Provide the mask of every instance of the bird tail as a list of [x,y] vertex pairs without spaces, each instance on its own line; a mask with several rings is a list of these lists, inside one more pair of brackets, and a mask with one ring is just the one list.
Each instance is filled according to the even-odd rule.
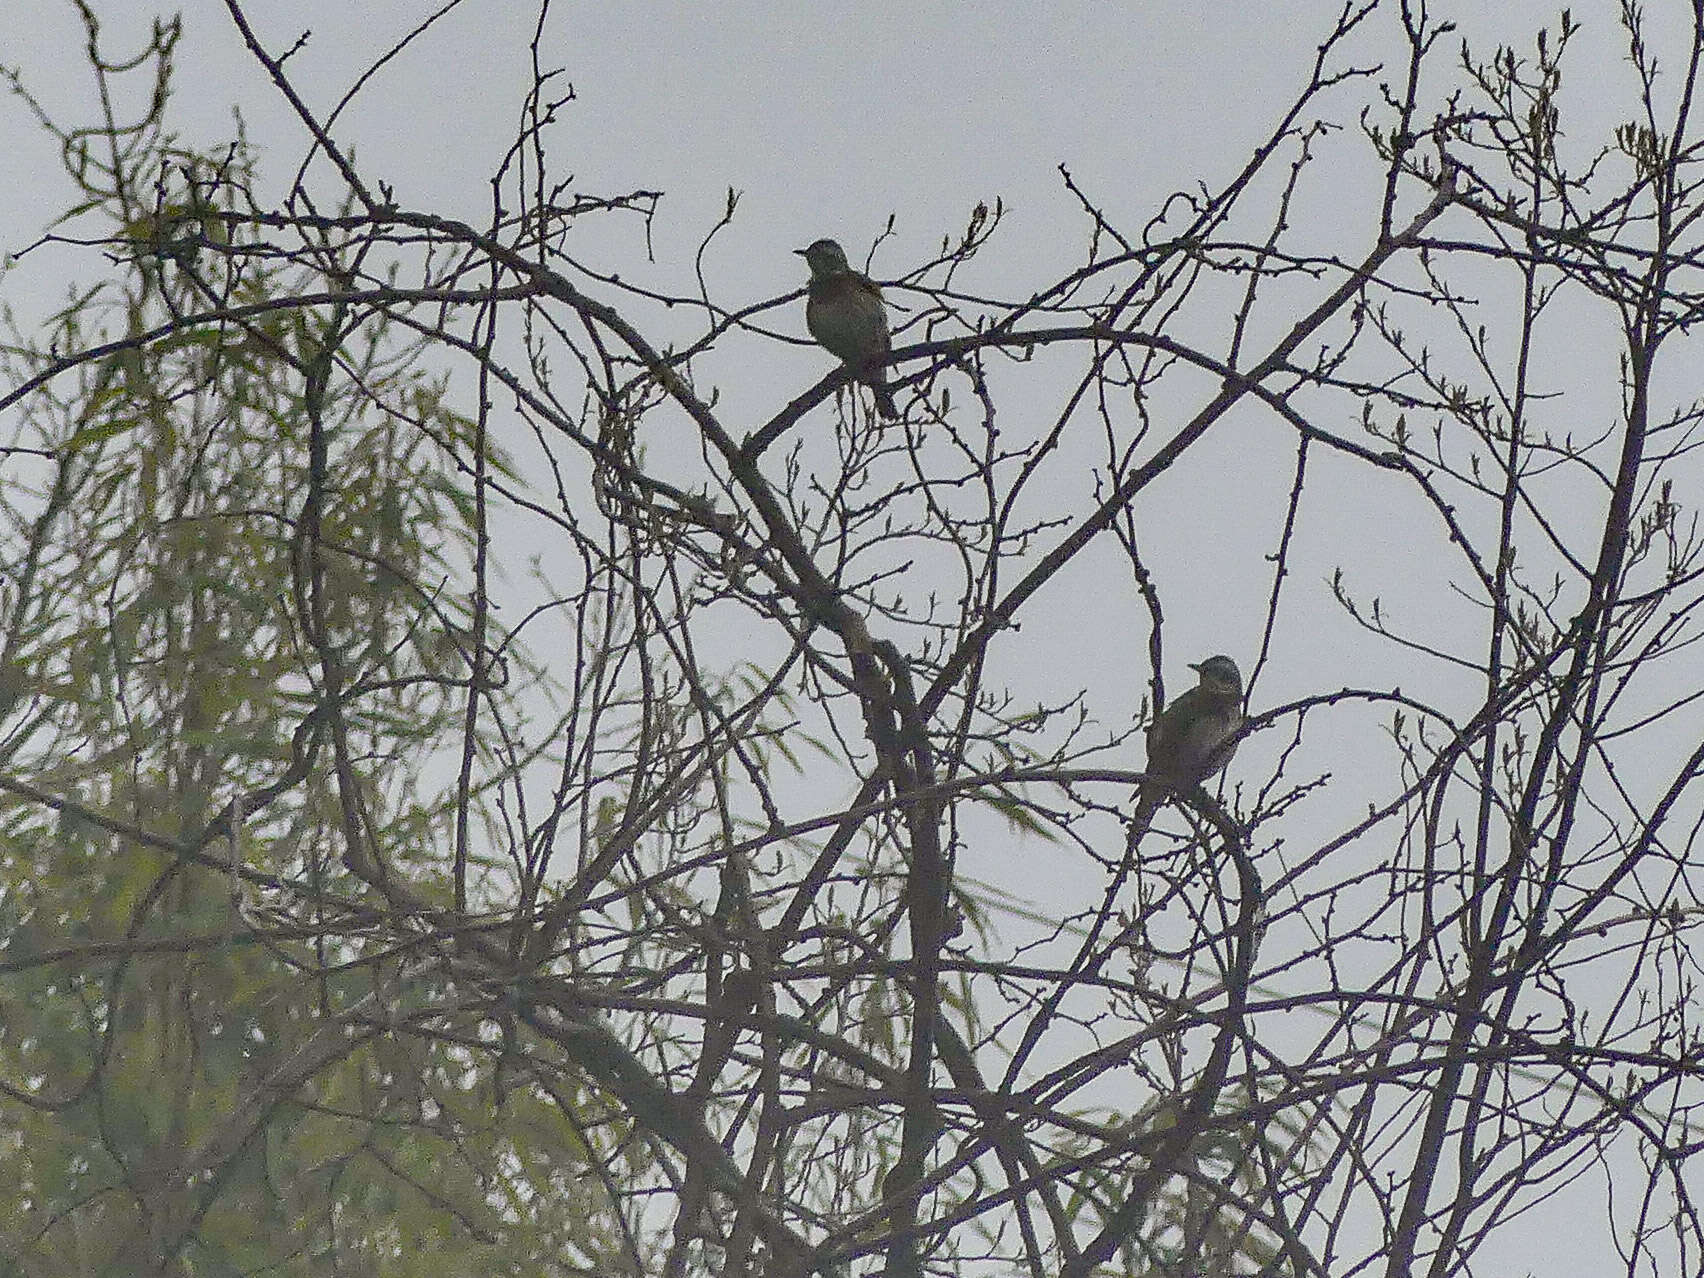
[[892,420],[898,418],[900,414],[890,386],[879,379],[872,379],[871,386],[878,412],[883,419]]
[[1138,793],[1136,807],[1128,825],[1127,842],[1127,857],[1133,858],[1142,838],[1146,833],[1152,820],[1165,798],[1165,791],[1157,784],[1147,783],[1142,785]]

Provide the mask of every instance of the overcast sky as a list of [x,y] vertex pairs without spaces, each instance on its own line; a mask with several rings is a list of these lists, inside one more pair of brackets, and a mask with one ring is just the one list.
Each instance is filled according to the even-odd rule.
[[[1083,260],[1087,225],[1058,173],[1062,164],[1091,196],[1139,228],[1167,192],[1221,183],[1241,166],[1301,87],[1337,8],[1327,3],[923,4],[919,6],[721,3],[554,4],[544,28],[542,58],[577,95],[549,140],[559,174],[573,173],[575,192],[664,191],[650,264],[635,223],[598,225],[585,250],[630,278],[690,292],[694,250],[735,189],[740,211],[705,263],[716,294],[732,304],[783,294],[803,283],[797,248],[824,234],[839,239],[858,262],[893,218],[872,272],[897,277],[959,233],[976,203],[1003,201],[1010,219],[973,278],[988,291],[1024,296]],[[483,222],[490,214],[489,177],[513,140],[529,84],[535,0],[468,0],[369,80],[335,130],[403,205]],[[1296,604],[1253,699],[1256,708],[1344,684],[1387,687],[1411,679],[1441,701],[1477,691],[1473,681],[1368,640],[1331,603],[1327,580],[1337,565],[1364,595],[1379,594],[1419,632],[1454,642],[1476,616],[1451,593],[1451,563],[1413,559],[1417,530],[1435,538],[1437,526],[1400,482],[1353,478],[1323,457],[1315,480],[1331,498],[1298,528]],[[1223,650],[1251,663],[1294,451],[1292,434],[1253,412],[1208,439],[1144,498],[1143,519],[1167,593],[1171,690],[1185,686],[1183,663]],[[1072,607],[1034,611],[1024,623],[1055,659],[1016,677],[1024,694],[1055,701],[1091,676],[1105,684],[1095,708],[1115,730],[1147,692],[1141,611],[1112,547],[1074,567],[1057,589]],[[246,51],[222,3],[188,0],[173,117],[190,145],[217,146],[240,109],[275,193],[284,189],[306,149],[302,127]],[[399,0],[298,0],[251,4],[260,37],[275,54],[312,32],[289,63],[296,85],[322,113],[434,6]],[[1341,130],[1322,144],[1322,171],[1297,207],[1311,243],[1350,258],[1370,246],[1380,173],[1356,121],[1369,93],[1362,83],[1335,97]],[[89,97],[80,25],[70,4],[43,3],[9,26],[1,56],[65,120]],[[0,249],[21,249],[70,198],[55,156],[15,100],[2,102],[13,180],[0,185]],[[821,354],[806,345],[758,354],[730,339],[725,357],[705,362],[731,410],[760,420],[825,372]],[[1600,144],[1609,122],[1590,113],[1627,80],[1614,4],[1576,5],[1590,50],[1570,64],[1602,82],[1567,99],[1569,137]],[[1583,424],[1616,410],[1614,351],[1584,322],[1554,375]],[[1532,31],[1559,11],[1549,3],[1459,4],[1481,55],[1502,38],[1530,50]],[[1367,743],[1324,764],[1352,785],[1358,768],[1389,778],[1391,758],[1377,715],[1345,709],[1334,723]],[[25,314],[58,296],[63,258],[30,258],[0,279],[0,295]],[[1585,1278],[1564,1231],[1529,1237],[1514,1269]],[[1389,13],[1365,29],[1350,60],[1368,66],[1403,55]],[[100,0],[114,56],[131,52],[143,2]],[[1054,886],[1085,901],[1102,881],[1095,867],[1061,864]],[[1015,892],[1028,884],[993,857],[966,868]],[[1284,744],[1251,742],[1239,767],[1255,768]],[[802,338],[802,306],[771,318]],[[1109,589],[1084,588],[1084,575],[1116,572]],[[741,375],[761,357],[764,377]]]

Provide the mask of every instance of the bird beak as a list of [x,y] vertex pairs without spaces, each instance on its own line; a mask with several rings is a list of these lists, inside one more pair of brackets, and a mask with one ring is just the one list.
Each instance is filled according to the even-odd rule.
[[792,250],[796,255],[805,256],[809,253],[807,249],[796,249]]
[[1186,667],[1193,671],[1199,673],[1205,663],[1188,663]]

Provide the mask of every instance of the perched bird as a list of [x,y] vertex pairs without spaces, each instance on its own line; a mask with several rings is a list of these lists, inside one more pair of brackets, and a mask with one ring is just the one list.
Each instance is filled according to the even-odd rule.
[[852,269],[842,248],[832,239],[819,239],[806,248],[794,251],[805,258],[811,272],[806,309],[807,328],[818,343],[853,369],[858,380],[872,389],[880,416],[891,420],[899,415],[893,396],[880,371],[879,362],[891,350],[891,339],[880,289],[870,278]]
[[1189,668],[1199,673],[1198,685],[1180,694],[1158,715],[1148,732],[1148,763],[1131,825],[1128,846],[1134,848],[1160,806],[1170,797],[1187,794],[1225,767],[1235,751],[1244,720],[1242,711],[1243,685],[1239,669],[1229,656],[1217,655]]

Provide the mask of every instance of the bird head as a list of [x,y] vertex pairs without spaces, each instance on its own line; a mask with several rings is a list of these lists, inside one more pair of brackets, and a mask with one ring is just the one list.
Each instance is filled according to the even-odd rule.
[[1240,699],[1243,687],[1240,672],[1233,659],[1224,655],[1216,655],[1198,664],[1193,664],[1189,667],[1198,673],[1201,687],[1220,695]]
[[850,267],[843,249],[834,240],[825,238],[816,241],[806,248],[793,251],[805,258],[813,278],[821,278],[849,272]]

